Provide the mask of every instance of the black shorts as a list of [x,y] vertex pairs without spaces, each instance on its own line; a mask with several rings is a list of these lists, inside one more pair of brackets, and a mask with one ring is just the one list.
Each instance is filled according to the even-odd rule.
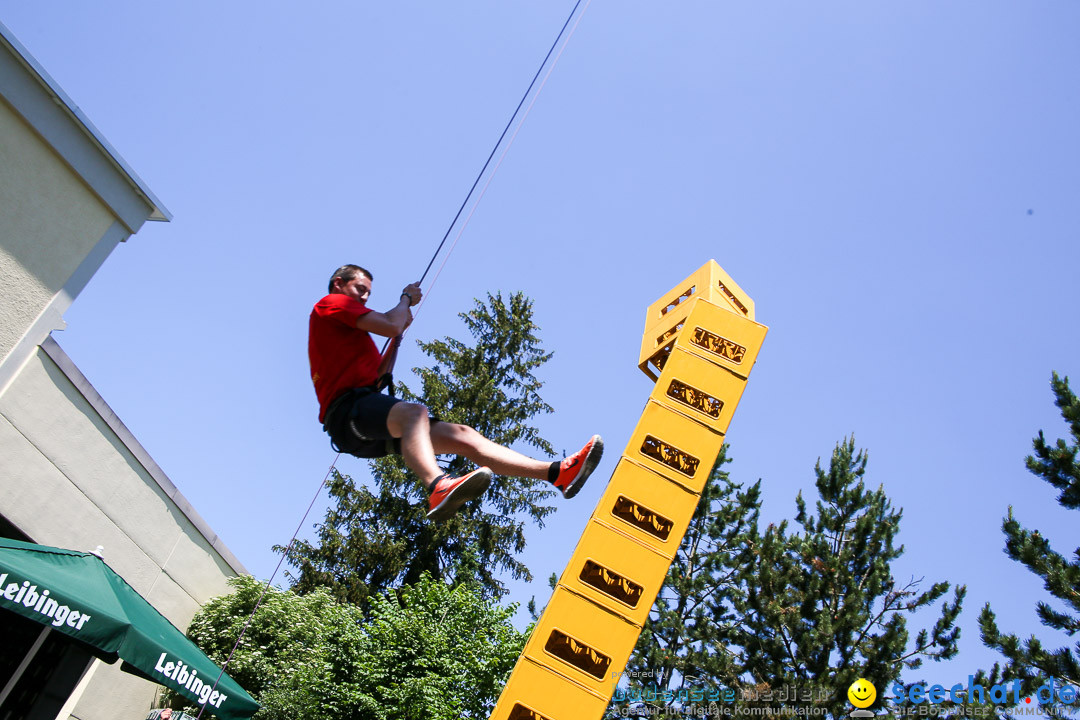
[[400,439],[391,437],[387,425],[387,419],[391,408],[402,400],[379,392],[371,388],[356,388],[341,395],[330,405],[325,416],[324,429],[330,436],[333,449],[362,458],[376,458],[401,452]]

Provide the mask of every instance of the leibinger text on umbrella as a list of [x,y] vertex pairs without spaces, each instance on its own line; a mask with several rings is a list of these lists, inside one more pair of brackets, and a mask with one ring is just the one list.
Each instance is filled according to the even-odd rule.
[[66,625],[76,630],[81,630],[87,622],[91,619],[91,615],[79,611],[60,604],[54,599],[49,597],[51,591],[47,589],[39,590],[37,585],[32,585],[28,580],[21,583],[15,582],[5,585],[8,578],[8,573],[2,573],[0,577],[1,598],[16,604],[20,604],[37,612],[50,619],[50,623],[55,627]]
[[214,689],[212,684],[207,683],[197,676],[197,670],[193,669],[177,660],[173,661],[167,659],[167,653],[162,652],[154,668],[158,672],[199,697],[200,704],[209,704],[219,709],[228,696]]

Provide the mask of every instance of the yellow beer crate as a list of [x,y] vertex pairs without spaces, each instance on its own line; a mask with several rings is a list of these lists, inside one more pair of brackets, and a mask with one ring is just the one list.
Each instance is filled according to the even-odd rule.
[[600,719],[607,706],[611,693],[605,698],[600,697],[567,678],[523,656],[518,662],[491,716],[491,720],[576,720],[583,717]]
[[558,585],[525,646],[523,656],[567,677],[607,701],[613,694],[617,676],[624,668],[636,643],[640,630],[638,626],[562,586]]
[[623,617],[638,626],[643,626],[648,617],[650,608],[664,581],[671,559],[625,534],[599,522],[591,521],[587,526],[560,580],[560,584]]
[[672,349],[678,347],[723,367],[744,378],[748,377],[767,332],[767,327],[705,300],[698,299],[688,301],[685,316],[672,318],[676,322],[655,328],[644,335],[639,356],[639,367],[654,380],[658,378]]
[[714,260],[711,260],[647,308],[646,331],[669,321],[671,315],[692,299],[703,298],[714,304],[728,308],[732,311],[750,319],[754,319],[754,302]]
[[650,399],[691,418],[720,433],[726,433],[736,407],[745,388],[746,380],[698,356],[676,347],[672,350],[665,363],[664,370],[651,395]]
[[654,472],[625,458],[621,458],[592,516],[594,521],[610,526],[652,548],[670,560],[674,558],[699,501],[698,495]]
[[706,483],[723,442],[723,436],[681,414],[650,400],[647,404],[626,448],[624,456],[699,494]]

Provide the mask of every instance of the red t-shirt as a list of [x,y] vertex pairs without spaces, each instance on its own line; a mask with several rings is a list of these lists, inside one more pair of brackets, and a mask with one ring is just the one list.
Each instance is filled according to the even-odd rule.
[[373,385],[377,380],[381,356],[370,334],[356,327],[357,319],[373,310],[344,294],[337,293],[326,296],[316,303],[310,316],[309,327],[309,357],[312,379],[320,405],[319,422],[323,421],[329,405],[343,392],[349,389]]

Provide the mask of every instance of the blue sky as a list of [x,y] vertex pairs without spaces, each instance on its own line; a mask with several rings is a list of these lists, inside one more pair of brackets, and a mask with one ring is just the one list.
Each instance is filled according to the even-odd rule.
[[[1078,544],[1075,517],[1056,506],[1054,490],[1024,471],[1023,459],[1040,427],[1053,439],[1065,433],[1048,388],[1051,369],[1080,378],[1074,275],[1080,255],[1080,42],[1080,5],[1069,0],[768,3],[593,1],[409,334],[414,340],[462,334],[456,315],[485,292],[523,290],[534,299],[543,340],[556,354],[544,371],[545,397],[557,412],[539,421],[545,437],[569,452],[598,431],[610,448],[594,483],[530,535],[525,557],[537,581],[513,584],[511,600],[546,599],[548,574],[561,572],[651,389],[635,363],[647,305],[712,257],[752,296],[770,332],[728,436],[736,479],[763,482],[766,521],[792,517],[796,491],[813,498],[813,463],[851,432],[870,455],[868,479],[904,510],[896,575],[968,584],[960,659],[917,675],[946,685],[995,660],[977,639],[977,609],[990,601],[1006,629],[1037,630],[1033,604],[1045,596],[1037,579],[1004,557],[1000,522],[1008,507],[1067,554]],[[334,456],[318,424],[306,359],[306,318],[335,266],[354,261],[375,271],[374,307],[418,277],[571,6],[570,2],[231,3],[45,2],[0,5],[0,17],[175,215],[172,223],[149,225],[112,256],[71,309],[58,340],[177,485],[254,575],[267,578],[278,560],[270,546],[287,542]],[[344,457],[338,467],[360,480],[369,477],[362,461]],[[398,365],[409,368],[422,358],[409,343]],[[304,529],[322,516],[323,498]]]

